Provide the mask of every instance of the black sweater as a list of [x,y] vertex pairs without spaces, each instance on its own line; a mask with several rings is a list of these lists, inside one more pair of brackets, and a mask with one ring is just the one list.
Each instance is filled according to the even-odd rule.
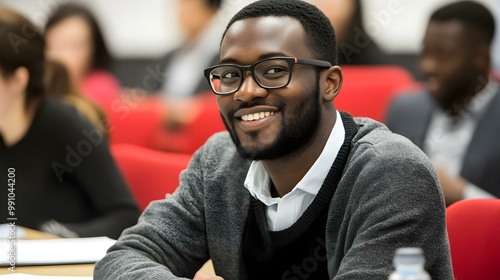
[[[83,117],[72,108],[58,101],[50,99],[40,102],[33,121],[26,135],[19,142],[7,148],[0,134],[0,191],[2,199],[0,214],[0,223],[6,223],[9,216],[17,218],[16,224],[30,228],[36,229],[47,220],[56,220],[83,237],[105,235],[116,239],[123,229],[136,223],[139,213],[134,201],[110,154],[106,139]],[[7,179],[9,167],[15,169],[15,206],[14,216],[10,215],[7,205],[8,190]]]

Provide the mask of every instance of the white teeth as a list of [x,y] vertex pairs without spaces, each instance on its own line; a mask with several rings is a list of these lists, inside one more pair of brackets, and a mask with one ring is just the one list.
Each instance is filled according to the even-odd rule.
[[275,115],[275,112],[261,112],[257,113],[249,114],[241,116],[241,119],[244,121],[250,121],[257,120],[274,115]]

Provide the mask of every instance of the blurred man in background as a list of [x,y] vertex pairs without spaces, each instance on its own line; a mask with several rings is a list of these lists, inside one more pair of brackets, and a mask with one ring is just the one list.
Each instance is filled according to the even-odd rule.
[[210,90],[202,74],[205,68],[218,62],[218,54],[220,39],[223,31],[223,27],[218,20],[217,15],[223,0],[177,0],[179,25],[185,37],[184,43],[178,48],[168,53],[160,62],[159,68],[164,70],[164,81],[159,82],[157,90],[161,92],[165,97],[172,98],[183,98],[190,97],[201,92],[205,92]]
[[435,11],[432,15],[425,34],[420,62],[420,69],[424,77],[425,93],[402,96],[394,101],[388,113],[387,124],[392,131],[407,137],[424,150],[433,162],[437,171],[447,204],[451,204],[459,200],[468,198],[500,196],[500,147],[497,143],[500,136],[500,97],[498,84],[490,80],[491,58],[490,49],[495,30],[495,23],[491,12],[479,3],[470,1],[462,1],[445,6]]
[[[157,74],[153,79],[148,81],[148,90],[160,93],[164,106],[163,121],[165,129],[176,131],[194,122],[201,113],[203,107],[207,106],[204,98],[200,94],[211,91],[203,76],[203,69],[218,62],[218,50],[223,30],[223,26],[218,15],[222,4],[222,0],[177,0],[177,16],[179,25],[184,37],[184,41],[181,46],[170,52],[153,65],[149,66]],[[163,149],[165,147],[157,147]]]

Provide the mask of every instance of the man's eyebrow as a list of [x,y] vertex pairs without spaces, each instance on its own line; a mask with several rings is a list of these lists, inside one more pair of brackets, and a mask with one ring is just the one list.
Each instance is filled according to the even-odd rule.
[[[290,56],[286,54],[281,52],[269,52],[271,53],[266,53],[259,56],[258,59],[259,60],[276,57],[288,57]],[[243,65],[237,59],[231,58],[225,58],[220,61],[219,64],[230,64]]]
[[226,58],[222,60],[220,60],[219,64],[239,64],[238,60],[231,58]]
[[290,56],[286,54],[281,52],[273,52],[269,53],[263,54],[259,56],[259,60],[268,59],[266,58],[281,57],[288,57]]

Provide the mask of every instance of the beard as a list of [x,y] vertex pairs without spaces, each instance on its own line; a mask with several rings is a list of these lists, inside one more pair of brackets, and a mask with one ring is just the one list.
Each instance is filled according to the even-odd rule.
[[462,88],[456,87],[444,95],[439,99],[436,100],[439,106],[449,117],[458,121],[463,115],[467,110],[472,99],[474,95],[472,95],[467,91]]
[[[292,118],[284,118],[288,106],[283,102],[279,104],[274,104],[279,110],[283,116],[281,128],[274,142],[269,145],[253,149],[249,149],[242,146],[240,139],[236,133],[234,127],[234,123],[229,124],[223,116],[221,115],[223,121],[240,156],[247,159],[254,160],[270,160],[289,156],[302,150],[309,146],[317,132],[321,118],[321,111],[319,99],[320,92],[319,85],[319,76],[314,90],[304,95],[305,97],[301,103],[297,106]],[[247,104],[242,104],[241,108],[250,107],[264,104],[249,103]],[[252,135],[253,139],[258,137],[258,131]]]
[[[449,86],[447,88],[440,97],[435,99],[440,108],[452,119],[458,122],[469,109],[472,100],[483,87],[478,86],[484,78],[478,70],[473,72],[462,72],[461,78],[457,78],[452,81],[448,81]],[[484,87],[487,82],[483,85]]]

